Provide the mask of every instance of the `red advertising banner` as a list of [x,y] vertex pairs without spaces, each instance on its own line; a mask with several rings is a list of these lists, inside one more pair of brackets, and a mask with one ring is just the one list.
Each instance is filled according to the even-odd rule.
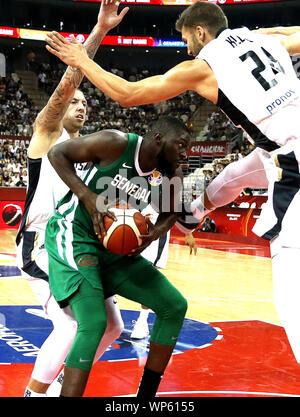
[[226,156],[229,152],[229,142],[224,141],[222,142],[198,141],[196,142],[192,142],[187,152],[188,157],[189,156],[203,156],[222,157]]
[[[128,36],[116,36],[105,36],[101,44],[103,45],[126,46],[155,47],[153,46],[165,46],[163,43],[168,40],[160,39],[156,39],[152,37]],[[16,28],[6,27],[0,26],[0,36],[7,37],[19,38],[29,40],[45,41],[46,36],[48,32],[44,30],[40,30],[20,28]],[[86,41],[89,35],[80,33],[58,32],[68,40],[71,41],[71,35],[74,35],[75,39],[83,44]],[[169,40],[169,43],[167,46],[173,46],[171,42],[175,42],[174,46],[178,47],[186,45],[180,41]],[[180,45],[177,45],[179,41]]]
[[5,37],[20,38],[19,33],[17,28],[5,27],[0,27],[0,37]]
[[109,36],[105,36],[101,44],[104,45],[126,46],[138,46],[149,47],[153,47],[155,46],[155,42],[154,38],[150,37],[139,37],[133,36],[135,37],[125,36],[111,36],[107,35]]
[[[126,4],[141,4],[146,5],[144,4],[155,5],[173,5],[177,6],[186,5],[191,5],[198,0],[121,0],[121,3]],[[239,4],[260,3],[280,1],[286,1],[284,0],[201,0],[206,1],[220,5],[229,4]],[[101,2],[101,0],[73,0],[79,2]]]
[[245,209],[241,208],[218,208],[208,215],[216,222],[217,232],[232,235],[247,236],[254,237],[258,237],[251,231],[255,223],[260,216],[261,210],[256,208]]

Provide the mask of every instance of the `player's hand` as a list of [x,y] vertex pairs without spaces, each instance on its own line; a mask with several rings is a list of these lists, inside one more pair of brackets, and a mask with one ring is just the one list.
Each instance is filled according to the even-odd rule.
[[54,31],[47,34],[46,41],[49,45],[46,45],[46,49],[51,53],[56,56],[69,66],[78,68],[81,62],[88,57],[86,50],[84,45],[77,41],[73,35],[71,42],[70,42],[57,32]]
[[114,204],[106,199],[100,196],[89,190],[82,199],[81,199],[90,215],[92,220],[95,233],[98,237],[102,239],[105,237],[106,233],[105,225],[104,221],[104,217],[107,216],[111,218],[115,221],[117,220],[113,212],[109,211],[109,208]]
[[128,256],[132,256],[140,254],[143,251],[155,240],[160,236],[157,232],[156,228],[155,227],[151,221],[149,216],[145,216],[146,221],[148,226],[148,234],[139,236],[142,238],[142,245],[133,250],[132,251]]
[[188,233],[190,234],[186,234],[185,239],[185,243],[189,246],[190,250],[190,254],[192,254],[194,250],[194,254],[195,256],[197,253],[197,246],[194,238],[192,234],[193,233]]
[[123,19],[125,15],[128,11],[130,7],[125,7],[118,15],[118,8],[121,1],[111,0],[102,0],[100,10],[98,16],[98,21],[96,27],[98,29],[103,33],[106,33],[118,25]]

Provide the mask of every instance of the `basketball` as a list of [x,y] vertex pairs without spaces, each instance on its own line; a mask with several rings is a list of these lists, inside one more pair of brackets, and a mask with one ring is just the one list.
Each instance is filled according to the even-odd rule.
[[142,243],[141,235],[147,234],[148,228],[145,218],[138,210],[128,207],[115,207],[108,209],[115,214],[117,221],[115,221],[107,216],[104,217],[104,222],[107,233],[105,237],[102,240],[104,247],[115,254],[126,255],[141,245]]
[[2,216],[3,220],[7,225],[12,226],[16,226],[20,221],[22,217],[22,210],[20,206],[13,204],[8,204],[6,205],[5,205],[2,212]]

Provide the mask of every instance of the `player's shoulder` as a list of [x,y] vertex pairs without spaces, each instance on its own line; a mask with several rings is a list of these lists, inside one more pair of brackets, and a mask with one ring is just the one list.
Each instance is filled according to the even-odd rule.
[[113,139],[117,141],[124,142],[128,141],[128,134],[124,132],[114,129],[105,129],[94,133],[99,137],[103,137],[108,139]]
[[127,133],[114,129],[106,129],[99,131],[87,136],[86,138],[93,141],[95,146],[101,146],[101,152],[115,152],[122,152],[126,147],[128,143],[129,138]]

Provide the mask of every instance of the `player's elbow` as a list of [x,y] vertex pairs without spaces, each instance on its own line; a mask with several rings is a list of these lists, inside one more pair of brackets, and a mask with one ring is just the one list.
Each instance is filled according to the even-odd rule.
[[143,90],[137,83],[133,82],[127,82],[125,86],[120,90],[118,92],[117,97],[111,97],[117,101],[121,107],[130,107],[139,105],[144,104],[144,97],[145,95]]
[[134,106],[139,104],[139,103],[135,101],[133,97],[129,94],[126,94],[121,96],[116,100],[120,106],[126,108]]

